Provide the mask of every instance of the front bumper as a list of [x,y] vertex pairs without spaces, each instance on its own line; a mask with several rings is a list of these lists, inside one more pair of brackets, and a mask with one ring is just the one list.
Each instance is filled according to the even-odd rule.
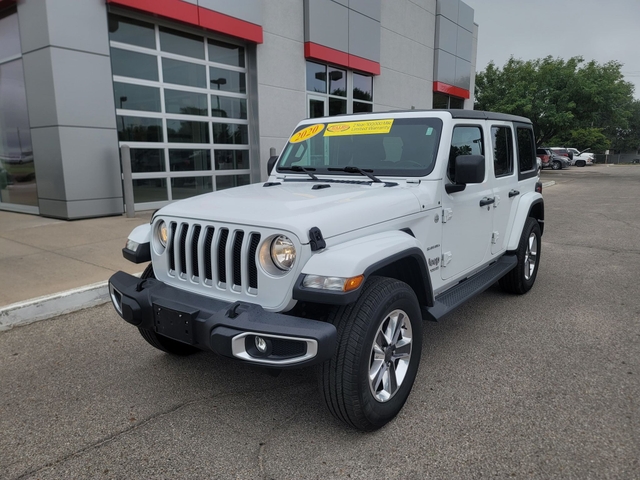
[[[260,305],[241,301],[231,303],[184,291],[167,285],[155,279],[141,279],[123,272],[118,272],[109,279],[109,290],[112,302],[116,310],[123,319],[135,326],[153,331],[168,338],[225,356],[253,364],[281,368],[303,367],[323,362],[332,356],[336,347],[337,332],[335,327],[329,323],[265,311]],[[268,347],[263,354],[255,346],[255,337],[261,337]]]

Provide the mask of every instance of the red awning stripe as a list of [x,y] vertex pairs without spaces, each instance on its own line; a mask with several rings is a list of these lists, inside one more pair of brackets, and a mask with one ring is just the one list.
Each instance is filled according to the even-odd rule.
[[305,42],[304,49],[305,58],[324,62],[360,71],[374,75],[380,75],[380,63],[369,60],[335,49],[311,42]]
[[460,98],[466,99],[470,99],[470,93],[468,90],[458,87],[453,86],[442,82],[434,82],[433,87],[433,91],[443,93]]

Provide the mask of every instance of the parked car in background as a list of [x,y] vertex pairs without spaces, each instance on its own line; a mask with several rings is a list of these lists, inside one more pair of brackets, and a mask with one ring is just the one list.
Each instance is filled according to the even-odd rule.
[[593,165],[594,161],[594,153],[587,153],[590,149],[586,149],[581,152],[574,148],[567,148],[568,151],[574,155],[571,161],[571,164],[579,167],[583,167],[587,165]]
[[547,148],[541,147],[543,148],[537,148],[536,150],[536,154],[539,159],[540,157],[541,163],[541,168],[547,168],[551,166],[550,162],[552,154],[552,152]]
[[558,155],[567,157],[570,161],[573,159],[573,153],[568,150],[567,148],[563,147],[549,147],[552,152]]
[[550,168],[556,170],[569,167],[571,165],[569,157],[557,154],[552,149],[545,147],[541,147],[536,149],[536,154],[541,160],[542,168]]

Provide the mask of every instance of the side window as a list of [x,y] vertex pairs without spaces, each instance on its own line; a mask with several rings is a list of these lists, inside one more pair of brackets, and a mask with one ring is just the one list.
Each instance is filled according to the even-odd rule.
[[519,166],[519,173],[533,171],[536,165],[535,154],[535,147],[533,137],[533,131],[529,128],[525,128],[517,127],[517,134]]
[[499,177],[511,175],[513,172],[513,144],[511,128],[502,126],[500,127],[492,127],[492,135],[494,159],[494,169],[495,177]]
[[453,129],[452,142],[450,149],[450,153],[448,169],[448,178],[455,184],[455,160],[457,156],[464,155],[484,155],[484,144],[481,127],[477,126],[458,126]]

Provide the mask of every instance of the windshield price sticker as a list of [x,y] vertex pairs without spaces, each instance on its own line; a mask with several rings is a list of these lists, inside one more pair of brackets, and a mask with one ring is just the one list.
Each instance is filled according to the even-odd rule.
[[389,132],[393,124],[394,119],[385,119],[383,120],[377,120],[337,123],[329,124],[326,129],[324,135],[325,137],[336,136],[375,134],[385,134]]
[[298,143],[306,140],[322,132],[324,128],[324,124],[316,124],[305,128],[295,133],[290,139],[290,143]]

